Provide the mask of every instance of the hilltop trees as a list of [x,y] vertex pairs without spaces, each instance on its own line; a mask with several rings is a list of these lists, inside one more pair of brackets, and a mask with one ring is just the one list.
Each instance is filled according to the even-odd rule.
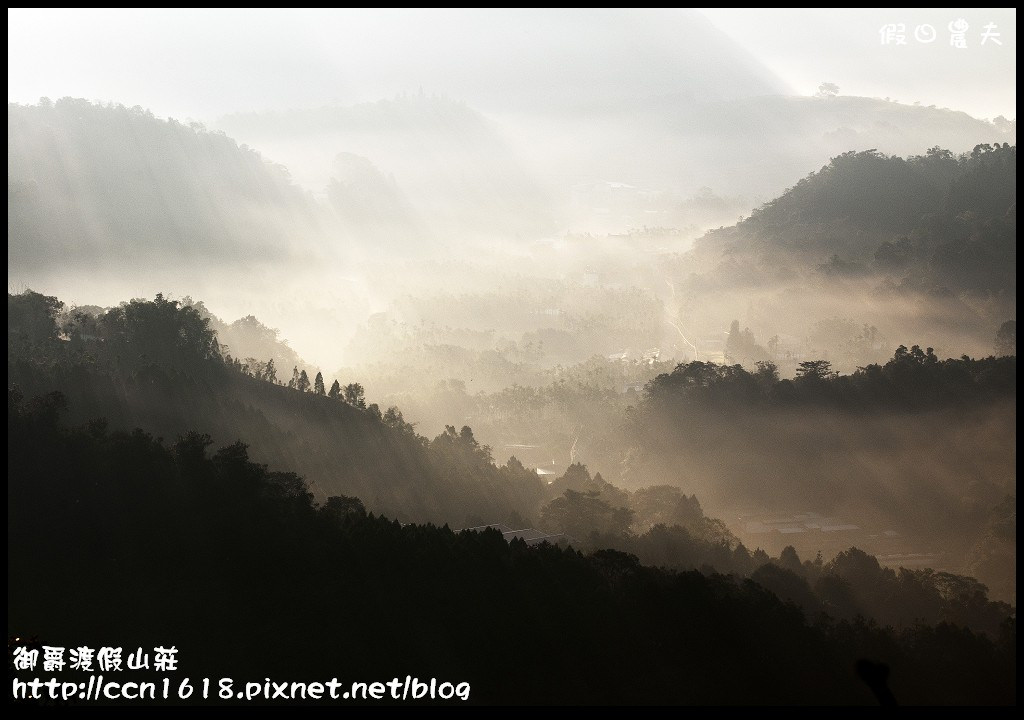
[[364,409],[366,408],[365,397],[365,392],[363,386],[357,383],[352,383],[345,386],[344,391],[344,398],[345,402],[352,406]]
[[824,82],[818,86],[815,96],[821,98],[829,98],[836,97],[839,92],[839,87],[837,84],[829,82]]
[[838,377],[838,372],[833,371],[830,362],[826,360],[813,360],[811,361],[800,362],[796,372],[796,380],[799,382],[812,383],[816,383],[834,379]]
[[563,495],[551,501],[542,511],[541,521],[545,528],[558,531],[579,539],[587,539],[593,532],[603,535],[622,536],[628,534],[633,521],[634,513],[628,508],[614,507],[600,497],[600,493],[594,490],[582,492],[567,489]]
[[65,305],[55,297],[47,296],[31,291],[27,291],[19,295],[9,296],[8,311],[8,336],[9,348],[12,344],[21,349],[28,349],[44,343],[51,343],[57,340],[59,331],[56,317]]
[[[364,497],[375,512],[385,509],[397,517],[463,525],[469,515],[497,522],[516,517],[535,518],[543,495],[538,477],[527,468],[495,467],[491,461],[466,463],[442,452],[443,442],[434,451],[394,407],[384,412],[367,402],[362,384],[332,382],[336,402],[316,401],[308,371],[295,365],[287,388],[271,382],[261,361],[230,358],[196,305],[185,305],[158,295],[155,300],[134,300],[108,312],[63,314],[59,301],[30,293],[9,297],[8,384],[32,396],[60,390],[68,399],[76,423],[104,416],[112,429],[144,425],[158,437],[174,438],[197,427],[220,443],[240,439],[278,467],[294,467],[306,477],[319,497],[343,495]],[[471,432],[460,441],[460,448],[473,445]]]

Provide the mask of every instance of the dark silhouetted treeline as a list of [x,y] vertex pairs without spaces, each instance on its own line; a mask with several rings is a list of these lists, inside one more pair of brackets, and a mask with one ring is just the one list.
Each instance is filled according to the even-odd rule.
[[873,556],[853,546],[826,561],[819,551],[813,560],[801,561],[794,547],[788,546],[775,558],[760,548],[750,551],[720,520],[706,517],[696,496],[687,496],[677,487],[657,486],[626,492],[604,481],[599,474],[592,478],[585,466],[573,464],[563,476],[548,486],[549,494],[569,487],[542,508],[541,524],[548,531],[569,534],[578,549],[593,550],[610,547],[636,555],[643,564],[671,569],[726,573],[753,579],[782,599],[796,603],[812,618],[823,612],[835,618],[853,619],[861,615],[901,629],[920,623],[951,622],[994,637],[1000,634],[1002,624],[1016,612],[1008,603],[990,601],[987,587],[972,577],[928,569],[918,570],[884,568]]
[[[899,537],[897,552],[939,547],[945,552],[945,568],[978,577],[1002,599],[1013,601],[1015,589],[1014,545],[1005,532],[994,531],[1015,495],[1016,356],[940,359],[929,349],[899,347],[887,362],[865,366],[846,376],[834,372],[826,360],[801,361],[795,379],[781,379],[771,362],[759,362],[755,369],[701,362],[684,363],[650,381],[642,398],[628,414],[622,481],[632,484],[673,484],[695,494],[719,515],[723,508],[764,507],[785,516],[808,509],[845,518],[866,535]],[[803,554],[816,552],[829,538],[812,534],[792,538]]]
[[[177,677],[233,677],[237,680],[386,679],[407,674],[471,682],[473,703],[875,704],[873,693],[857,676],[858,660],[889,665],[889,689],[903,704],[1011,704],[1015,702],[1015,622],[1008,619],[993,640],[949,624],[919,625],[897,632],[860,620],[812,619],[754,583],[721,575],[654,570],[623,551],[603,550],[585,556],[573,550],[506,542],[496,531],[459,533],[429,525],[405,525],[364,511],[361,501],[337,496],[318,506],[300,477],[252,462],[241,442],[210,450],[210,437],[193,431],[166,442],[140,430],[111,432],[99,421],[68,430],[60,417],[67,399],[56,393],[29,400],[9,390],[8,531],[9,633],[67,647],[174,644],[180,650]],[[771,582],[781,583],[798,571],[782,569]],[[853,554],[836,562],[865,563]]]
[[469,429],[443,433],[432,441],[417,435],[396,408],[383,411],[363,398],[360,384],[348,381],[338,395],[315,393],[314,378],[306,378],[308,393],[284,385],[294,369],[276,369],[278,384],[268,378],[266,364],[260,371],[226,359],[208,321],[197,308],[158,296],[154,301],[134,300],[99,315],[75,313],[59,324],[60,301],[30,292],[9,297],[8,377],[27,397],[54,391],[66,394],[75,423],[102,416],[116,429],[143,427],[158,437],[173,438],[199,427],[218,443],[227,444],[241,438],[252,446],[256,459],[280,467],[295,468],[309,480],[311,489],[321,498],[333,495],[359,495],[371,509],[405,520],[449,522],[458,527],[494,522],[520,524],[535,514],[544,492],[537,475],[516,462],[495,468],[487,448],[479,445]]
[[800,362],[794,379],[780,379],[777,369],[770,361],[758,362],[755,370],[749,371],[740,365],[727,365],[697,361],[679,364],[671,373],[661,374],[647,385],[644,403],[653,408],[685,413],[691,405],[722,408],[759,406],[780,408],[825,407],[844,412],[913,411],[955,405],[977,405],[1016,396],[1016,355],[974,359],[967,357],[939,360],[930,348],[923,350],[916,345],[909,349],[901,345],[888,362],[861,367],[848,376],[834,372],[827,360],[813,360]]

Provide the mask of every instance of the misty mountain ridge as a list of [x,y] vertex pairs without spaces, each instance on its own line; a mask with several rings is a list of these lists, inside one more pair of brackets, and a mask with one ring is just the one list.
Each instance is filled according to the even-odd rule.
[[83,100],[66,98],[33,106],[8,105],[8,260],[19,267],[42,268],[72,265],[99,269],[114,258],[142,263],[157,261],[196,265],[205,261],[236,262],[256,256],[268,261],[288,259],[295,244],[310,246],[307,237],[316,234],[322,217],[305,193],[292,184],[285,169],[266,162],[261,155],[218,133],[206,132],[200,125],[161,120],[139,107],[95,105]]
[[1005,145],[977,145],[970,154],[957,155],[938,146],[908,159],[872,151],[843,153],[735,226],[710,233],[697,241],[692,257],[746,259],[758,264],[848,277],[879,275],[901,285],[943,287],[952,292],[968,290],[1015,294],[1015,249],[1016,147]]
[[[871,151],[843,153],[738,224],[708,232],[687,252],[664,256],[661,266],[673,283],[674,320],[713,352],[730,320],[739,318],[760,348],[759,359],[771,359],[791,373],[800,359],[827,358],[845,371],[881,359],[870,351],[925,337],[938,352],[949,355],[990,353],[996,329],[1016,315],[1016,147],[984,143],[961,155],[939,148],[906,158]],[[749,352],[745,364],[752,368],[753,356]]]
[[[329,161],[332,157],[362,156],[390,178],[418,218],[422,231],[433,230],[432,246],[452,241],[446,236],[472,234],[500,237],[549,235],[555,228],[553,203],[528,169],[524,168],[498,126],[465,103],[420,93],[351,106],[336,106],[261,114],[255,113],[235,114],[219,119],[216,124],[232,136],[242,138],[286,163],[304,186],[319,194],[343,181],[344,169]],[[386,198],[388,193],[363,184],[370,205]]]
[[[281,112],[236,114],[221,118],[215,125],[286,164],[303,187],[320,194],[333,173],[327,158],[338,152],[359,154],[393,176],[427,221],[434,217],[437,230],[509,233],[548,236],[557,228],[618,233],[643,225],[668,227],[694,224],[705,229],[721,222],[721,213],[679,213],[679,206],[706,186],[719,195],[750,198],[731,217],[748,212],[757,200],[766,201],[830,158],[856,148],[875,148],[891,154],[912,155],[937,145],[959,154],[980,143],[1015,142],[1015,122],[989,123],[960,112],[859,97],[808,98],[768,94],[713,101],[678,94],[638,98],[566,116],[520,112],[483,116],[465,103],[436,96],[412,94],[372,103]],[[457,196],[500,212],[477,216],[445,214]],[[530,225],[516,214],[534,215]]]
[[[198,305],[183,305],[159,296],[153,301],[134,300],[102,313],[63,313],[60,301],[31,292],[8,297],[9,412],[20,414],[24,398],[35,398],[24,407],[45,421],[60,411],[94,437],[141,427],[157,439],[135,429],[130,440],[163,447],[163,438],[174,438],[175,451],[201,455],[211,442],[222,446],[216,461],[235,463],[250,459],[270,464],[285,493],[323,501],[366,498],[364,506],[403,520],[473,526],[495,521],[520,527],[536,523],[549,533],[568,533],[586,548],[623,547],[648,562],[685,569],[711,564],[721,570],[749,575],[769,559],[761,550],[751,554],[721,522],[705,517],[698,500],[669,485],[623,491],[574,462],[561,477],[547,483],[514,458],[499,468],[469,427],[447,429],[432,440],[419,436],[396,407],[383,412],[366,401],[357,383],[340,388],[298,370],[286,385],[271,364],[247,366],[228,356]],[[940,362],[915,350],[901,353],[883,369],[845,378],[807,375],[793,383],[700,363],[684,366],[650,384],[646,404],[630,422],[643,422],[653,408],[681,419],[705,402],[725,408],[748,404],[755,410],[766,400],[773,404],[834,405],[857,414],[871,404],[984,405],[1012,393],[1016,358]],[[983,602],[971,626],[997,635],[1005,606]],[[807,588],[807,611],[820,611],[839,599],[822,587],[816,600]],[[672,435],[675,421],[639,433],[641,445]],[[931,594],[939,592],[931,574],[909,575],[902,582],[919,584]],[[824,568],[796,562],[795,568],[813,581]],[[947,396],[914,395],[931,384],[951,393]],[[886,611],[866,594],[861,600],[874,616]],[[647,446],[630,464],[652,459]],[[911,617],[897,612],[891,620],[905,626]],[[301,468],[307,482],[280,468]],[[828,611],[852,619],[854,611],[838,608]]]
[[[8,199],[8,633],[15,704],[36,705],[540,705],[983,705],[1016,703],[1016,13],[1010,9],[872,8],[357,8],[53,9],[9,8]],[[135,662],[174,644],[188,680]],[[113,678],[107,650],[121,647],[136,678]],[[104,694],[83,681],[90,647]],[[59,684],[38,696],[37,664]],[[421,694],[430,678],[455,693]]]
[[[221,121],[233,136],[249,139],[249,147],[197,126],[159,120],[139,108],[105,107],[67,98],[49,106],[9,106],[9,258],[22,267],[52,268],[58,238],[89,264],[111,251],[131,257],[173,259],[193,264],[206,257],[224,262],[245,246],[265,260],[291,258],[297,253],[343,252],[349,244],[383,237],[406,252],[455,249],[464,234],[524,240],[550,236],[560,223],[572,226],[573,218],[599,217],[623,229],[632,224],[698,227],[721,221],[723,208],[695,201],[694,188],[724,189],[730,196],[753,198],[783,187],[823,160],[866,141],[883,150],[908,154],[938,144],[957,154],[979,143],[1015,137],[1015,129],[973,120],[964,114],[859,98],[752,98],[709,104],[656,104],[585,128],[579,136],[591,140],[577,155],[570,144],[551,142],[563,131],[556,123],[527,143],[460,102],[417,95],[360,106],[229,117]],[[355,173],[338,165],[338,159],[357,157],[374,171]],[[290,168],[269,164],[248,147],[274,148],[270,155]],[[305,178],[304,185],[324,200],[318,203],[294,184],[292,177]],[[715,175],[739,162],[748,172]],[[784,153],[787,157],[763,157],[763,153]],[[686,175],[698,171],[688,189]]]
[[766,95],[695,104],[686,97],[671,96],[656,98],[622,110],[622,118],[643,129],[634,136],[643,140],[626,146],[629,152],[649,159],[646,168],[647,178],[633,177],[653,184],[657,177],[668,188],[680,193],[697,186],[681,184],[692,173],[691,183],[702,183],[720,194],[747,195],[767,201],[803,177],[809,169],[825,164],[830,158],[852,150],[873,150],[903,156],[923,154],[935,145],[959,154],[983,143],[1016,143],[1016,122],[1000,118],[992,122],[971,117],[966,113],[938,107],[906,104],[886,99],[852,96],[805,97]]

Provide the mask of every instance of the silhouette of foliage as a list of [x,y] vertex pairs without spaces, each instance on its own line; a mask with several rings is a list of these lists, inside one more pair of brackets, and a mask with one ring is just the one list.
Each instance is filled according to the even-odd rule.
[[[317,506],[301,477],[251,461],[246,445],[234,442],[210,454],[210,436],[190,431],[170,446],[140,430],[112,432],[97,425],[68,429],[58,417],[65,400],[57,393],[29,401],[9,389],[9,629],[18,636],[85,644],[151,645],[171,637],[194,676],[311,677],[328,673],[346,678],[426,674],[470,682],[472,703],[872,704],[873,697],[854,672],[856,659],[888,665],[890,690],[903,704],[1011,704],[1015,702],[1015,625],[1008,619],[994,639],[949,624],[919,625],[898,632],[866,621],[810,617],[756,584],[721,575],[653,569],[628,552],[606,549],[586,556],[574,550],[507,542],[495,531],[457,533],[430,525],[404,525],[366,511],[356,498],[336,496]],[[836,573],[876,572],[856,553],[837,561]],[[469,436],[445,432],[443,443],[473,449]]]

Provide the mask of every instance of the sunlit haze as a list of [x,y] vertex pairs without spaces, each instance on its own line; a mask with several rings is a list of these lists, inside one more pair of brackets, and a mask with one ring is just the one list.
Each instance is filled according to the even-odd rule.
[[[8,207],[9,641],[15,701],[158,704],[803,705],[1011,705],[1016,703],[1016,10],[1011,8],[767,9],[230,9],[8,9]],[[181,668],[141,670],[155,697],[103,694],[136,687],[113,669],[91,678],[80,660],[91,647],[154,648],[180,648]],[[63,699],[31,695],[52,671]],[[55,665],[62,648],[75,648],[76,667]]]

